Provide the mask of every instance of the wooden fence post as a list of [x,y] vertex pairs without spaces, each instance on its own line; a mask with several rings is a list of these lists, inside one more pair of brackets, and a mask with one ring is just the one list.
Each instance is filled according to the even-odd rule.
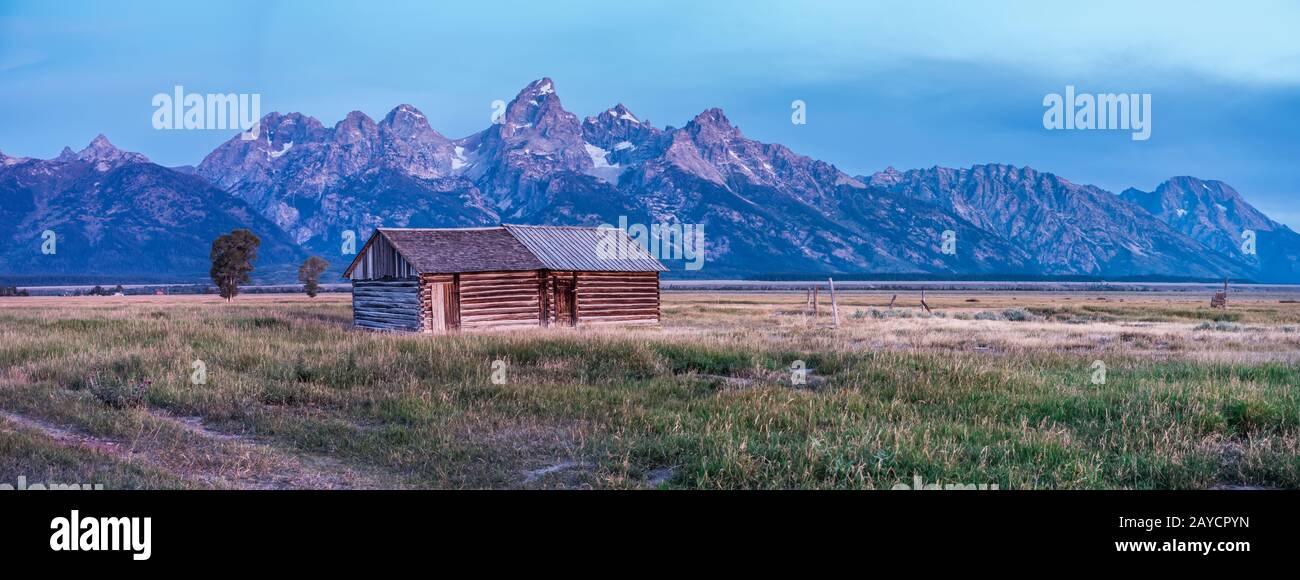
[[828,278],[829,285],[831,296],[832,306],[834,321],[834,325],[837,329],[839,326],[838,310],[835,290],[834,283],[832,278]]

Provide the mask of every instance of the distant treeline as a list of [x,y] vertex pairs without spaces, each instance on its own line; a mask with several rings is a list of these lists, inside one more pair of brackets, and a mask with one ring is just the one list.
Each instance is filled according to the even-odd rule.
[[[133,295],[217,295],[217,288],[210,284],[181,284],[179,285],[144,285],[125,288],[119,284],[112,288],[97,285],[91,288],[44,287],[36,286],[20,289],[13,286],[0,286],[0,296],[24,296],[33,295],[56,296],[111,296],[116,294]],[[240,294],[285,293],[297,293],[302,291],[302,285],[285,284],[268,286],[241,286]],[[350,287],[343,285],[320,286],[319,292],[350,292]]]
[[80,275],[76,274],[34,275],[8,275],[0,275],[0,285],[23,286],[90,286],[94,285],[111,286],[120,284],[181,285],[185,285],[194,283],[194,278],[176,278],[124,275]]
[[[748,281],[823,281],[830,277],[838,281],[885,282],[922,282],[1064,282],[1087,283],[1222,283],[1224,278],[1207,278],[1147,275],[1107,277],[1075,275],[982,274],[857,273],[813,274],[799,273],[791,274],[774,273],[776,274],[750,275],[739,278]],[[698,275],[682,278],[678,278],[665,273],[664,279],[701,279]],[[1230,283],[1239,284],[1254,283],[1250,280],[1234,279]]]
[[117,295],[125,295],[125,290],[120,284],[111,289],[107,289],[101,286],[97,285],[87,291],[77,290],[73,291],[72,295],[108,296]]

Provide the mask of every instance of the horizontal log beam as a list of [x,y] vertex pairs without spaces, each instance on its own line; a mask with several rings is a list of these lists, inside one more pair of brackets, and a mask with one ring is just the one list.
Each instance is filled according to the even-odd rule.
[[659,291],[657,286],[653,285],[627,284],[598,284],[579,284],[577,288],[579,292],[596,291],[632,291],[647,292],[651,293]]
[[494,315],[462,316],[461,320],[462,324],[471,324],[488,321],[518,321],[522,323],[539,324],[539,316],[528,316],[516,314],[498,314]]
[[582,271],[577,273],[579,278],[590,277],[637,277],[657,279],[660,272],[633,271]]
[[354,320],[359,322],[363,321],[406,325],[413,326],[417,326],[420,320],[413,318],[366,315],[354,316]]
[[500,289],[531,287],[538,287],[541,283],[536,280],[522,280],[520,281],[462,281],[461,286],[462,291],[469,290],[482,291]]
[[353,294],[353,301],[357,302],[369,300],[378,301],[405,302],[415,302],[419,300],[420,294],[411,291],[411,293],[393,294],[371,293],[359,293]]
[[380,300],[366,298],[368,299],[354,299],[353,304],[353,308],[363,308],[371,306],[402,308],[406,308],[418,310],[420,306],[420,300]]
[[581,279],[618,278],[633,278],[653,280],[659,279],[655,272],[619,271],[611,271],[597,272],[593,271],[591,272],[578,272],[577,277]]
[[461,282],[488,281],[517,280],[536,280],[540,279],[536,272],[528,272],[526,273],[481,274],[479,273],[467,273],[461,274]]
[[354,313],[354,319],[365,319],[398,322],[410,323],[414,324],[420,322],[420,317],[413,315],[395,315],[387,313],[374,311],[358,311]]
[[467,297],[461,296],[459,301],[463,304],[489,304],[506,302],[530,301],[535,303],[539,301],[539,296],[536,291],[531,293],[521,293],[509,295],[482,297]]
[[362,281],[353,281],[353,289],[359,289],[363,288],[370,289],[411,288],[418,287],[418,281],[414,279],[408,281],[394,282]]
[[420,294],[415,292],[405,293],[370,293],[354,293],[353,296],[354,301],[365,300],[392,301],[414,301],[419,299]]
[[414,293],[418,291],[421,286],[413,285],[407,286],[370,287],[356,287],[352,289],[354,293],[366,292],[379,293]]
[[477,305],[470,307],[462,304],[461,311],[462,315],[469,315],[486,312],[522,312],[529,311],[540,312],[540,306],[536,303],[524,303],[514,303]]
[[531,297],[535,299],[539,296],[539,292],[537,288],[496,293],[489,294],[477,293],[467,294],[463,292],[460,296],[462,301],[488,301],[498,299],[508,299],[518,297]]
[[371,331],[379,332],[408,333],[415,333],[419,332],[419,329],[413,329],[409,328],[380,325],[374,325],[358,324],[356,327]]
[[378,302],[354,302],[353,307],[354,310],[360,309],[364,310],[369,309],[377,309],[389,311],[408,312],[420,312],[419,304],[392,303]]
[[416,329],[422,327],[418,321],[407,319],[394,319],[383,317],[359,317],[354,319],[354,323],[360,324],[364,323],[375,324],[381,324]]
[[578,289],[580,293],[589,294],[625,293],[640,294],[655,296],[659,294],[659,290],[654,287],[622,286],[612,287],[602,287],[582,286]]

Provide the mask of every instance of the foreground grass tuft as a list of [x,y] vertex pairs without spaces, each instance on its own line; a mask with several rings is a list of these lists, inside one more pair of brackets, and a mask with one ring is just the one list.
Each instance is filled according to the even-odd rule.
[[[109,487],[338,486],[487,487],[882,488],[922,480],[1016,488],[1205,488],[1223,485],[1299,488],[1300,336],[1292,330],[1300,305],[1254,303],[1226,316],[1177,303],[1071,304],[1058,297],[1020,305],[996,296],[930,298],[933,315],[914,308],[883,309],[889,297],[844,296],[840,329],[802,314],[800,296],[716,296],[667,294],[663,328],[560,329],[422,336],[376,334],[351,329],[348,303],[337,298],[243,297],[229,305],[209,298],[0,301],[0,411],[76,433],[60,440],[14,424],[0,424],[0,482],[24,476],[106,479]],[[298,472],[292,479],[276,480],[287,464]],[[205,381],[193,381],[197,361],[205,370]],[[1098,382],[1094,362],[1104,362],[1105,378]],[[99,451],[85,442],[108,441]]]

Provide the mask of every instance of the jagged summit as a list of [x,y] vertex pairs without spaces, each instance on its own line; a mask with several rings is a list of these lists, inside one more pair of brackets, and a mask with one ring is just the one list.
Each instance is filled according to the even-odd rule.
[[732,126],[729,120],[722,109],[714,107],[701,112],[693,118],[691,122],[700,125],[708,125],[728,127]]
[[613,107],[605,110],[595,116],[588,117],[587,121],[603,121],[616,122],[621,121],[636,124],[649,123],[638,118],[622,103],[618,103]]
[[[706,225],[708,276],[796,273],[859,272],[1126,276],[1133,275],[1262,278],[1271,271],[1300,281],[1300,237],[1257,211],[1224,182],[1175,177],[1148,194],[1131,190],[1118,195],[1033,168],[999,163],[902,171],[891,167],[861,179],[778,144],[747,138],[720,108],[705,109],[679,128],[658,128],[620,103],[582,118],[564,109],[552,79],[540,78],[522,88],[493,123],[462,139],[446,139],[414,104],[399,104],[377,121],[357,110],[330,126],[297,112],[266,114],[258,139],[246,141],[235,135],[207,155],[191,174],[146,164],[125,173],[115,169],[145,158],[118,150],[102,135],[80,152],[65,151],[56,161],[14,162],[5,157],[0,171],[27,171],[12,184],[89,187],[97,182],[148,198],[163,181],[173,191],[217,186],[198,193],[220,191],[303,247],[340,264],[339,240],[345,230],[363,236],[375,227],[465,227],[510,223],[568,225],[615,224],[621,215],[634,222],[680,222]],[[1239,250],[1246,229],[1259,233],[1259,257]],[[959,241],[957,254],[940,252],[941,234],[956,231]],[[123,179],[80,179],[102,167],[114,169]],[[22,203],[1,216],[21,216],[32,210]]]
[[65,147],[59,156],[55,157],[52,161],[62,163],[77,161],[92,164],[99,171],[105,171],[128,163],[148,163],[150,159],[139,153],[123,151],[112,144],[105,135],[99,134],[85,147],[79,151],[74,153],[70,147]]

